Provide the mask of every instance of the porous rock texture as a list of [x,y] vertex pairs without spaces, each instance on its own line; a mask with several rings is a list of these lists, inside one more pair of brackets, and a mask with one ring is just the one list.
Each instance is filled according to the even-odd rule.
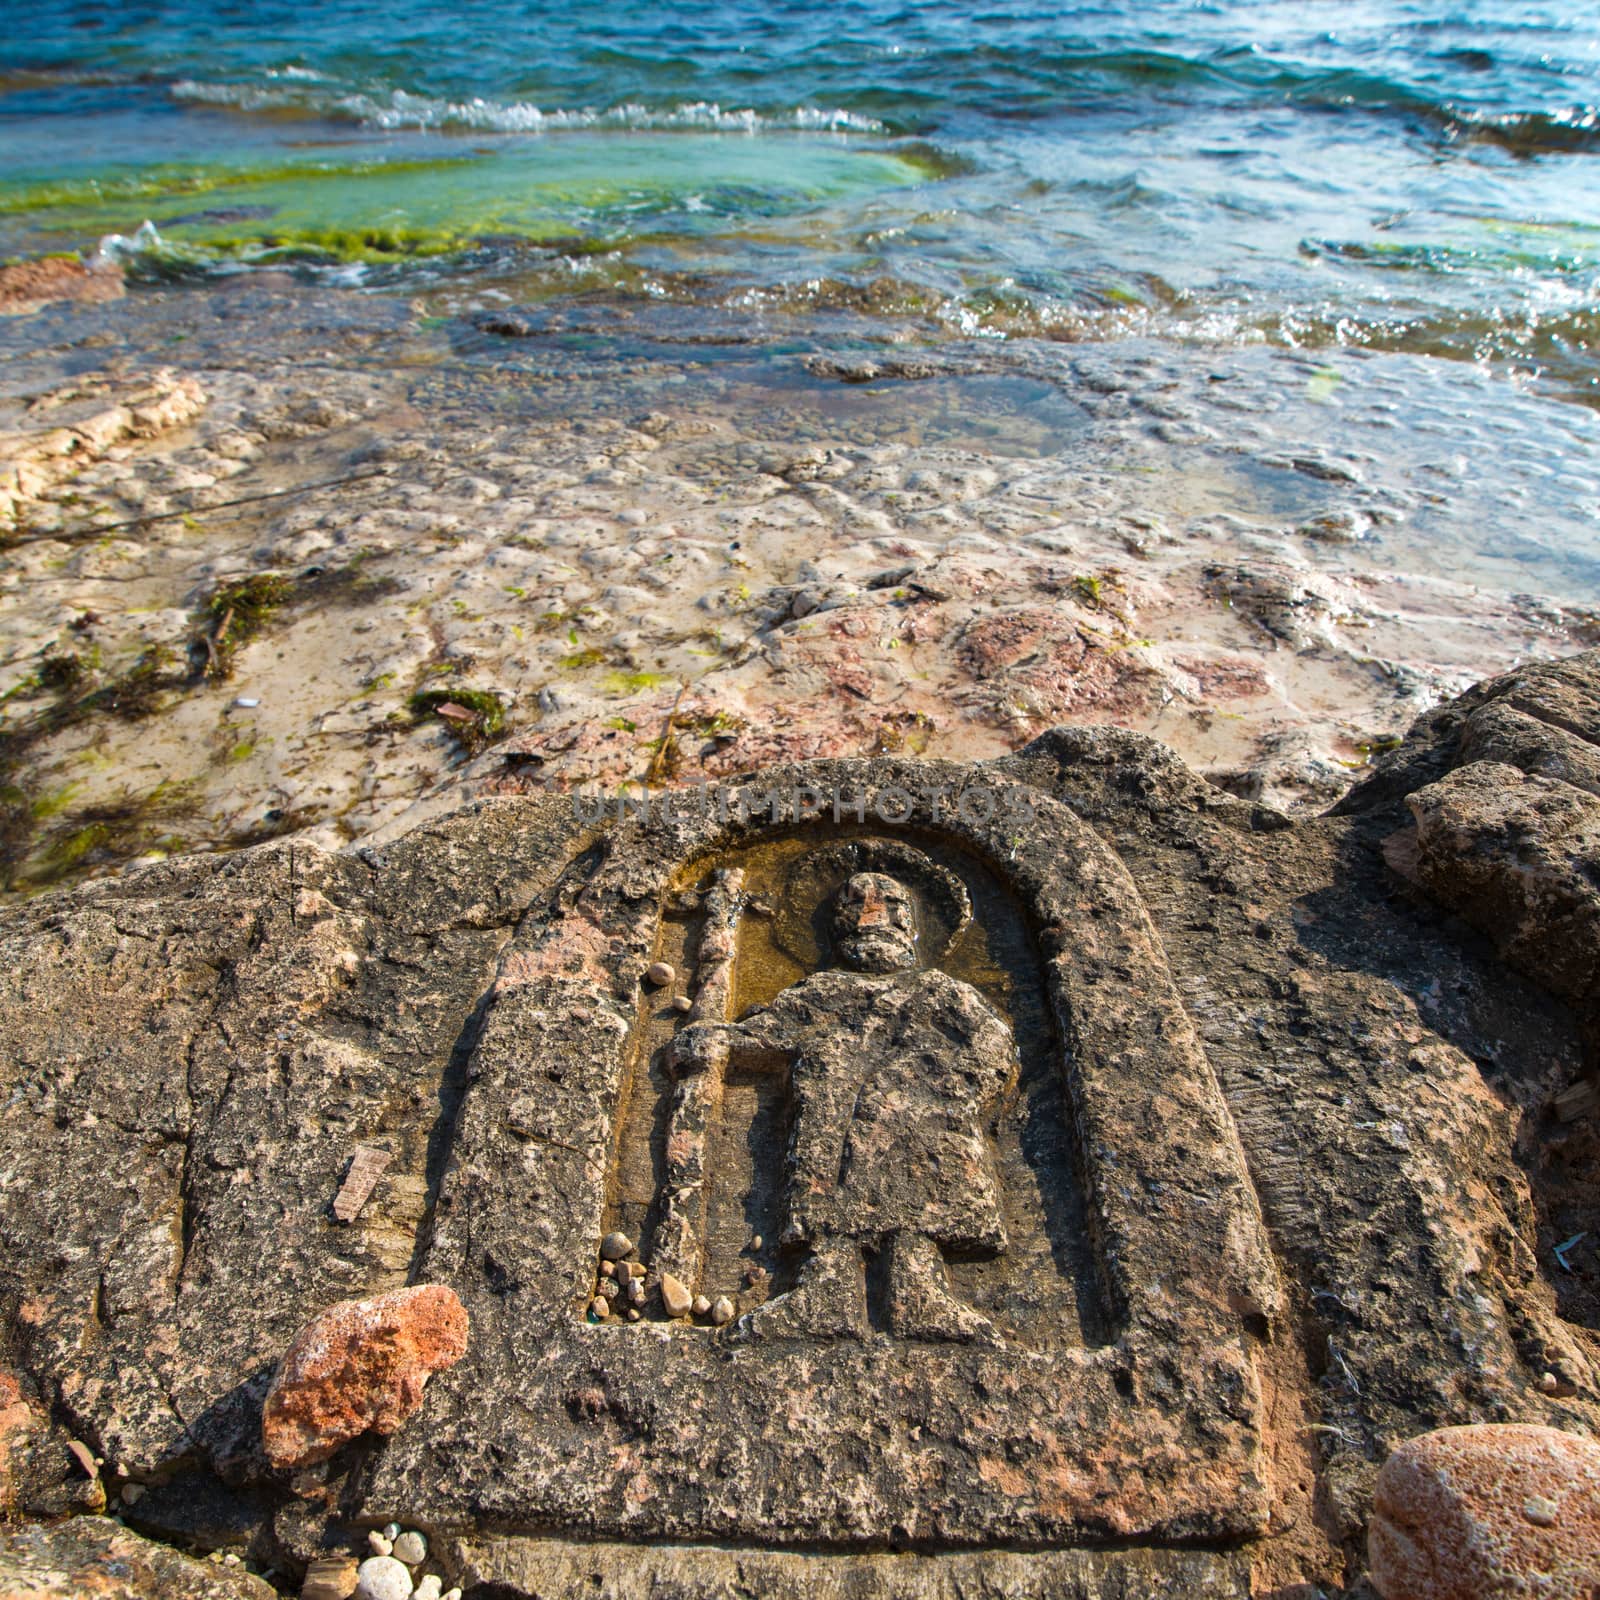
[[1551,1428],[1521,1425],[1478,1425],[1445,1429],[1408,1441],[1391,1456],[1379,1474],[1369,1537],[1371,1580],[1385,1600],[1494,1600],[1536,1596],[1543,1600],[1590,1600],[1600,1589],[1600,1443]]
[[467,1349],[468,1317],[454,1291],[444,1285],[422,1285],[338,1304],[317,1315],[296,1338],[278,1366],[263,1405],[263,1441],[268,1459],[277,1467],[302,1467],[325,1461],[347,1442],[367,1432],[390,1435],[421,1406],[428,1378],[458,1361]]
[[[1299,822],[1209,785],[1151,739],[1110,729],[1059,730],[981,767],[880,756],[770,770],[740,783],[732,808],[707,795],[619,823],[560,795],[485,799],[335,854],[284,839],[231,856],[172,859],[0,913],[0,1452],[15,1513],[39,1519],[109,1499],[138,1534],[191,1551],[230,1550],[292,1582],[314,1557],[363,1549],[366,1529],[403,1516],[426,1528],[441,1574],[485,1595],[1274,1596],[1360,1592],[1378,1468],[1407,1439],[1459,1424],[1534,1423],[1592,1437],[1600,1427],[1600,1159],[1594,1116],[1570,1097],[1592,1074],[1593,994],[1573,957],[1600,893],[1587,869],[1600,719],[1600,655],[1491,682],[1432,714],[1329,815]],[[746,874],[725,1021],[796,1008],[831,965],[819,901],[793,905],[811,849],[839,833],[912,847],[964,882],[974,917],[950,952],[923,959],[981,994],[1018,1049],[1016,1081],[981,1111],[986,1145],[925,1176],[932,1210],[871,1198],[880,1219],[781,1236],[827,1165],[793,1158],[788,1085],[810,1083],[811,1132],[893,1132],[874,1097],[889,1055],[794,1029],[674,1076],[673,1038],[706,1022],[672,1005],[704,989],[712,869]],[[471,1318],[470,1346],[392,1437],[364,1436],[310,1467],[275,1466],[262,1437],[268,1383],[299,1331],[331,1305],[421,1284],[448,1285]],[[734,1304],[730,1321],[668,1317],[659,1300],[658,1219],[695,1217],[692,1293]],[[837,1326],[784,1316],[824,1233],[854,1311]],[[596,1314],[602,1239],[623,1231],[652,1296]],[[755,804],[802,787],[865,797],[865,822],[798,821]],[[332,1210],[358,1147],[392,1156],[353,1222]],[[941,1222],[982,1200],[1004,1220],[969,1253]],[[938,1316],[895,1300],[899,1260],[939,1287]],[[663,989],[642,981],[657,960],[682,977]],[[917,1042],[940,1071],[950,1046]]]
[[143,1539],[110,1517],[76,1517],[59,1524],[0,1527],[0,1600],[271,1600],[276,1592],[271,1585],[241,1567],[198,1561],[167,1546]]

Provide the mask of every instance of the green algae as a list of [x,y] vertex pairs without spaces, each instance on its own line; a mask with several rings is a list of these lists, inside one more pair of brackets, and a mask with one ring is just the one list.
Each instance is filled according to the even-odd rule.
[[202,610],[201,627],[191,651],[198,658],[203,655],[202,674],[207,677],[226,678],[231,674],[236,651],[260,633],[274,613],[294,596],[294,582],[280,573],[262,572],[224,584],[214,591]]
[[[26,216],[47,246],[51,237],[78,240],[116,234],[132,240],[135,273],[157,274],[229,262],[384,263],[522,246],[575,258],[602,255],[626,246],[657,219],[706,218],[674,229],[688,239],[724,227],[729,216],[786,218],[821,201],[926,181],[931,169],[928,152],[843,145],[799,137],[736,142],[710,133],[663,133],[637,140],[627,171],[617,170],[615,138],[588,130],[537,140],[502,141],[471,153],[446,157],[156,166],[142,172],[21,186],[0,199],[0,215]],[[138,235],[147,220],[156,235]]]
[[460,687],[420,690],[409,697],[408,708],[414,723],[432,718],[442,723],[458,744],[468,755],[475,754],[506,729],[505,705],[499,695],[491,691]]
[[602,681],[602,687],[607,693],[622,695],[655,689],[674,681],[670,674],[651,672],[625,672],[618,671],[607,674]]

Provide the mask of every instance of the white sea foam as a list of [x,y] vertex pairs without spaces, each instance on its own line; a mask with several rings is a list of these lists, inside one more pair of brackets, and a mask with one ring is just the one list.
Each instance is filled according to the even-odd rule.
[[93,260],[103,263],[123,263],[142,255],[163,250],[165,243],[152,221],[147,218],[131,237],[116,232],[105,235],[99,239]]
[[382,96],[360,91],[341,92],[331,83],[319,90],[310,86],[316,75],[286,67],[269,84],[225,84],[183,79],[171,88],[175,99],[245,111],[300,111],[388,130],[411,128],[533,133],[589,128],[696,130],[754,133],[769,129],[882,134],[884,124],[841,108],[795,107],[787,111],[766,113],[749,108],[731,108],[701,100],[657,109],[630,102],[603,109],[546,110],[526,102],[504,102],[478,97],[455,101],[394,90]]

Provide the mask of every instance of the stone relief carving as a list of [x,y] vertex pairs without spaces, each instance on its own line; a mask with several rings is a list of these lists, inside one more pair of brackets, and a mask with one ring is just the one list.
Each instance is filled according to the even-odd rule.
[[[928,964],[966,926],[972,911],[961,878],[917,849],[878,840],[825,848],[802,860],[790,879],[804,906],[804,886],[845,876],[817,900],[832,960],[733,1022],[719,1019],[728,1006],[743,874],[722,872],[708,895],[700,948],[703,977],[690,1021],[666,1050],[673,1087],[666,1136],[665,1174],[651,1255],[653,1269],[691,1288],[703,1287],[707,1125],[732,1066],[779,1074],[789,1114],[783,1172],[769,1176],[779,1189],[778,1242],[795,1280],[740,1322],[746,1336],[861,1337],[873,1326],[913,1339],[1004,1342],[994,1324],[950,1293],[944,1255],[997,1256],[1008,1245],[1000,1185],[988,1127],[998,1101],[1016,1082],[1019,1057],[1008,1026],[974,986]],[[923,899],[940,903],[944,919],[920,908]]]

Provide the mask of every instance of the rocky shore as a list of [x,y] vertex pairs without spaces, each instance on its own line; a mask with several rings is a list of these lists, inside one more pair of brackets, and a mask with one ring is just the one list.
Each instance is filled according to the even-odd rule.
[[[643,817],[595,819],[560,795],[470,796],[384,841],[331,852],[297,837],[222,856],[182,856],[12,905],[0,919],[8,1114],[0,1131],[1,1491],[0,1594],[348,1595],[367,1560],[403,1595],[414,1582],[485,1596],[686,1595],[1487,1596],[1533,1570],[1575,1600],[1599,1583],[1600,1294],[1593,940],[1600,925],[1600,652],[1490,680],[1427,714],[1331,812],[1297,817],[1204,781],[1154,739],[1110,728],[1059,728],[984,764],[891,754],[776,767]],[[1016,1063],[982,1137],[1004,1227],[972,1252],[941,1248],[901,1279],[892,1252],[968,1226],[977,1171],[919,1167],[927,1204],[868,1224],[863,1310],[824,1320],[811,1257],[856,1238],[851,1214],[817,1212],[804,1140],[842,1115],[852,1140],[933,1138],[879,1011],[899,978],[835,970],[815,897],[862,867],[906,886],[940,993]],[[787,1057],[775,1017],[806,1017],[814,970],[858,1009],[850,1037]],[[723,1003],[771,1038],[760,1058],[672,1047]],[[861,797],[861,824],[801,821],[771,800],[803,790]],[[637,1320],[591,1302],[638,1271]],[[698,1254],[664,1242],[670,1217],[701,1218]],[[713,1286],[737,1301],[727,1319],[695,1310]]]
[[[293,836],[333,849],[454,795],[724,779],[776,761],[902,752],[968,760],[1008,754],[1050,726],[1108,724],[1153,734],[1230,791],[1309,814],[1335,800],[1420,713],[1479,678],[1594,642],[1593,581],[1574,535],[1595,485],[1572,467],[1596,446],[1590,414],[1400,356],[1237,350],[1197,357],[1150,343],[775,352],[728,324],[689,337],[642,314],[509,312],[481,296],[355,297],[260,275],[38,313],[0,324],[9,377],[0,398],[0,590],[8,614],[0,676],[0,855],[14,891],[105,874],[133,860]],[[1482,483],[1472,461],[1493,452],[1498,472]]]

